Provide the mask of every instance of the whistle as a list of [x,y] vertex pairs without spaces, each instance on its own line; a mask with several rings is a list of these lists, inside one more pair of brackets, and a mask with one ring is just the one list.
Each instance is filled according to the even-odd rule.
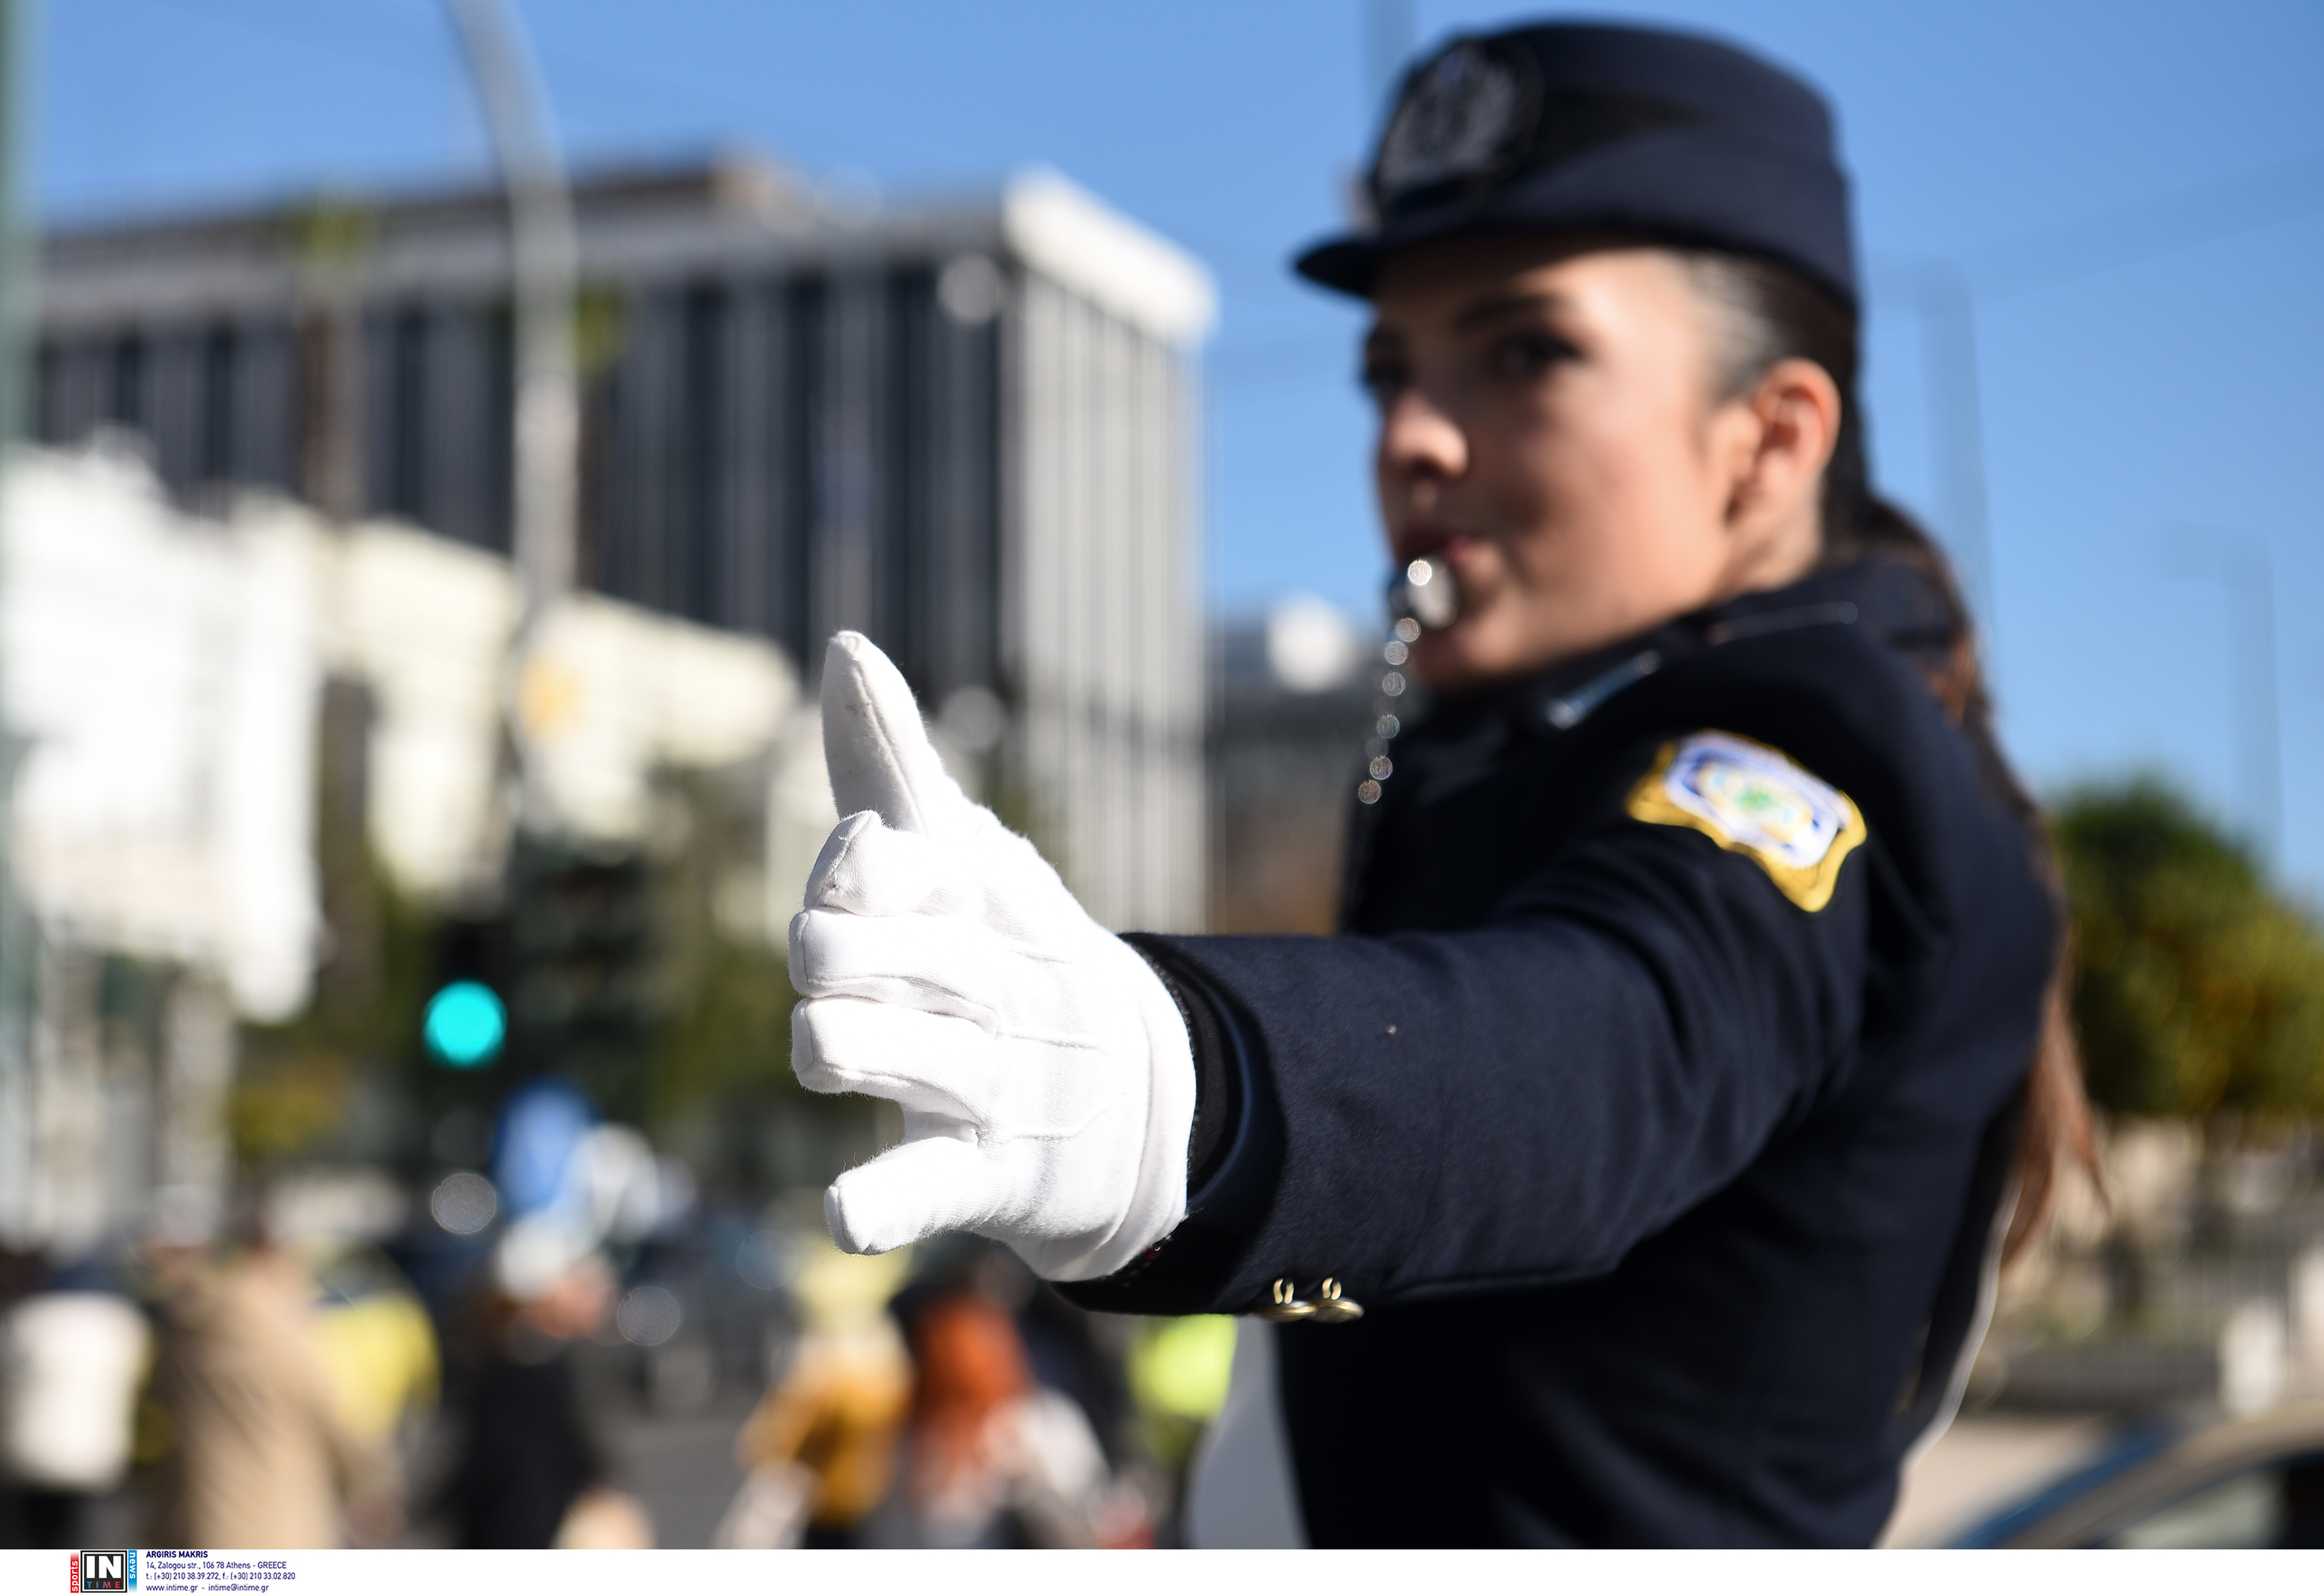
[[1410,618],[1425,630],[1440,631],[1451,626],[1459,616],[1461,601],[1457,580],[1449,564],[1434,558],[1415,558],[1389,580],[1387,595],[1392,619]]

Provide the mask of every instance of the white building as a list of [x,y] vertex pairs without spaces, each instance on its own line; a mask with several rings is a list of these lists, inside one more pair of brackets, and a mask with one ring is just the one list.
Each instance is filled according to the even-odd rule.
[[[236,1019],[284,1020],[304,1008],[323,948],[316,851],[317,738],[327,679],[360,683],[373,706],[364,760],[371,849],[402,891],[419,899],[456,903],[497,878],[508,843],[507,774],[500,763],[502,682],[518,602],[504,559],[388,522],[337,530],[281,496],[241,495],[217,519],[181,511],[125,439],[103,433],[91,450],[24,452],[0,480],[0,707],[19,750],[11,836],[17,886],[30,919],[5,952],[31,975],[29,1026],[0,1026],[0,1241],[72,1254],[156,1218],[214,1222],[230,1176],[225,1122]],[[526,690],[556,810],[587,841],[632,844],[648,823],[650,782],[658,770],[736,767],[769,771],[770,841],[819,835],[830,824],[828,797],[782,763],[798,729],[796,672],[771,644],[581,594],[551,615]],[[756,934],[774,940],[793,907],[770,875],[757,882]],[[127,960],[152,972],[150,1016],[115,992]]]

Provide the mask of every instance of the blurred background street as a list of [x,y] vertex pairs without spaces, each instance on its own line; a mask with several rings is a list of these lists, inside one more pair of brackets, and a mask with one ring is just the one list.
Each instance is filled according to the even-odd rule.
[[[806,1095],[789,1075],[785,934],[832,814],[814,705],[824,640],[854,627],[897,660],[963,784],[1038,845],[1098,919],[1117,929],[1329,932],[1346,815],[1379,717],[1379,579],[1350,309],[1291,284],[1287,253],[1334,225],[1397,65],[1422,44],[1524,8],[1323,0],[1272,9],[879,8],[408,0],[11,0],[6,15],[0,309],[22,335],[0,374],[0,1534],[14,1545],[1147,1545],[1184,1540],[1187,1471],[1227,1390],[1231,1321],[1134,1322],[1081,1315],[995,1249],[964,1240],[850,1260],[824,1238],[820,1188],[902,1134],[885,1104]],[[1715,29],[1795,60],[1834,94],[1865,210],[1877,468],[1948,541],[1996,651],[2004,736],[2055,813],[2082,965],[2076,996],[2107,1172],[2001,1290],[1958,1425],[1909,1476],[1890,1541],[1941,1543],[2152,1427],[2253,1419],[2324,1401],[2323,654],[2301,617],[2324,582],[2315,473],[2324,137],[2311,109],[2324,24],[2315,8],[1680,4],[1611,10]]]

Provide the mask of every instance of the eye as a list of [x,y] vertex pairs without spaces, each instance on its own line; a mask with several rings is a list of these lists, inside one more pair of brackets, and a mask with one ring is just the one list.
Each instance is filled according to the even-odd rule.
[[1565,340],[1547,331],[1533,330],[1510,334],[1493,345],[1490,359],[1496,375],[1517,381],[1534,381],[1547,374],[1555,364],[1575,356],[1578,352]]
[[1409,383],[1409,371],[1402,362],[1383,356],[1373,356],[1363,361],[1358,374],[1358,385],[1382,409],[1386,409]]

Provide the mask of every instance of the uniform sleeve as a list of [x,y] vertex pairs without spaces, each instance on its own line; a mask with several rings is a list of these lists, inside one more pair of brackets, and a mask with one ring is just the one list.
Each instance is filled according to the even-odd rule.
[[[1084,1307],[1148,1313],[1249,1310],[1283,1277],[1304,1291],[1329,1276],[1367,1305],[1579,1278],[1611,1270],[1633,1246],[1730,1182],[1828,1089],[1853,1055],[1867,967],[1867,863],[1834,859],[1819,902],[1768,860],[1691,824],[1637,817],[1634,807],[1584,833],[1549,866],[1517,882],[1486,925],[1456,932],[1338,937],[1158,937],[1141,939],[1150,955],[1221,1009],[1250,1057],[1245,1121],[1272,1121],[1246,1140],[1268,1166],[1234,1213],[1195,1209],[1176,1234],[1121,1276],[1067,1290]],[[1254,1185],[1248,1167],[1227,1171],[1224,1185]]]

